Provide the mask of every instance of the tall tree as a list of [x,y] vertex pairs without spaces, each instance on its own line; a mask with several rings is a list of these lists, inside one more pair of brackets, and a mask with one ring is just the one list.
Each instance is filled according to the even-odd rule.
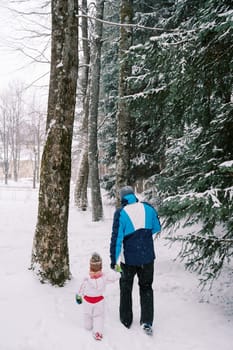
[[[118,93],[119,99],[117,117],[117,132],[116,155],[116,186],[117,194],[120,187],[130,183],[130,159],[131,137],[131,116],[127,99],[125,98],[129,93],[129,89],[127,83],[127,79],[131,74],[131,70],[132,66],[130,61],[127,58],[127,52],[132,44],[132,28],[122,26],[120,32],[119,59],[120,68],[119,69],[119,80]],[[131,24],[133,17],[133,0],[121,0],[120,9],[120,20],[121,24]],[[117,197],[118,203],[119,201],[119,197]]]
[[78,208],[84,211],[87,209],[88,200],[87,195],[88,176],[89,172],[88,155],[88,128],[89,106],[89,90],[88,86],[89,80],[90,49],[88,35],[88,21],[86,16],[88,13],[87,0],[82,0],[82,4],[81,9],[83,15],[81,24],[82,36],[82,48],[83,52],[81,72],[82,72],[80,84],[80,88],[82,103],[82,124],[80,132],[81,136],[81,148],[82,148],[80,157],[79,166],[75,189],[75,203]]
[[65,282],[70,276],[69,260],[67,234],[71,169],[71,149],[75,106],[78,65],[78,0],[51,0],[52,23],[51,64],[47,119],[47,136],[42,157],[41,166],[38,213],[36,229],[33,244],[31,266],[40,277],[40,281],[48,281],[52,284],[63,286]]
[[[88,152],[89,162],[90,180],[91,190],[92,212],[92,221],[99,221],[103,216],[103,211],[100,187],[99,175],[98,152],[97,132],[98,120],[99,92],[100,75],[101,65],[101,57],[102,35],[102,28],[103,26],[102,21],[95,21],[94,32],[91,42],[92,47],[91,48],[90,64],[91,68],[90,95],[89,117],[88,130],[89,148]],[[104,6],[104,0],[96,0],[96,18],[100,20],[104,19],[103,18]]]
[[[99,139],[99,144],[101,151],[101,162],[105,167],[105,172],[101,179],[101,187],[110,192],[111,197],[115,196],[114,186],[116,175],[115,161],[116,151],[116,117],[118,97],[118,59],[119,37],[119,26],[112,25],[112,26],[104,26],[103,37],[102,57],[101,66],[102,72],[101,76],[100,95],[100,113],[103,117],[98,133]],[[119,21],[119,10],[120,0],[116,1],[106,2],[104,17],[106,21],[118,23]]]

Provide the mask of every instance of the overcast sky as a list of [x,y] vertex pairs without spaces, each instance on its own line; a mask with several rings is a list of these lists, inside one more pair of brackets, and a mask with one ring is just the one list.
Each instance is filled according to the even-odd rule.
[[[0,65],[0,85],[1,91],[7,83],[12,79],[16,78],[16,70],[20,59],[16,53],[10,49],[10,38],[13,34],[14,30],[14,25],[15,25],[13,16],[5,8],[1,6],[0,9],[0,58],[1,56]],[[0,3],[4,1],[0,0]]]
[[[19,80],[23,82],[27,85],[29,85],[35,80],[41,76],[49,72],[49,64],[32,63],[32,60],[21,53],[16,48],[24,49],[22,43],[16,38],[22,35],[22,30],[26,25],[23,17],[11,12],[5,6],[10,3],[5,0],[0,0],[0,91],[2,91],[8,87],[9,83]],[[38,83],[43,83],[48,81],[48,73],[44,80],[38,81]],[[26,46],[35,45],[35,43],[27,42]],[[48,40],[45,37],[44,42]],[[19,9],[19,5],[15,5]],[[27,3],[33,3],[33,1]]]

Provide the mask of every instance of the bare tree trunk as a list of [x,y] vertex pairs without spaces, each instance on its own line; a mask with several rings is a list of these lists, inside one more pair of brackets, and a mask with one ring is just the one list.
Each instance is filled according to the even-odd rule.
[[10,133],[11,155],[13,170],[13,175],[14,181],[18,181],[19,166],[20,160],[20,153],[21,149],[20,138],[20,128],[21,122],[23,118],[22,97],[23,93],[23,85],[17,83],[9,87],[11,87],[10,94],[12,91],[11,100],[7,102],[10,103],[8,107],[9,109],[9,117],[10,127],[9,131]]
[[23,117],[22,99],[23,89],[22,85],[16,82],[9,86],[8,92],[1,97],[1,101],[3,114],[3,127],[4,131],[3,134],[4,156],[4,164],[5,182],[7,183],[10,173],[10,167],[11,165],[14,180],[17,181],[18,177],[21,144],[20,135],[20,128]]
[[87,194],[88,178],[89,171],[88,156],[88,125],[89,103],[89,94],[87,91],[85,96],[83,105],[84,107],[84,114],[82,126],[82,150],[80,158],[78,176],[76,183],[75,192],[75,203],[79,209],[83,210],[84,212],[87,208],[88,202]]
[[31,134],[33,137],[31,145],[31,150],[33,154],[33,188],[36,188],[36,185],[39,181],[39,175],[40,157],[42,142],[45,138],[45,122],[46,120],[44,114],[40,109],[40,108],[39,104],[37,107],[35,97],[34,95],[30,109],[29,114],[31,118],[30,122],[30,126]]
[[[131,117],[127,102],[124,98],[124,96],[128,95],[128,89],[126,79],[130,76],[131,70],[131,65],[127,59],[126,52],[132,44],[132,29],[130,28],[121,27],[120,34],[119,60],[120,64],[119,79],[119,99],[117,117],[117,131],[116,154],[116,189],[117,207],[119,204],[119,189],[123,186],[129,184],[130,180],[130,150],[131,140],[130,142],[131,134]],[[121,23],[132,23],[133,13],[133,0],[121,0],[120,13],[120,19]]]
[[[89,139],[89,165],[90,177],[91,189],[92,211],[92,220],[97,221],[101,220],[103,216],[103,211],[100,187],[99,175],[98,160],[97,128],[98,120],[99,91],[101,60],[102,32],[102,23],[96,20],[95,25],[95,29],[92,44],[91,57],[90,61],[91,71],[90,96],[90,104],[89,123],[88,127]],[[104,4],[104,0],[96,0],[96,18],[103,19]]]
[[75,189],[75,203],[77,207],[83,211],[87,210],[88,202],[87,194],[88,176],[89,169],[88,160],[88,152],[86,147],[82,152],[81,156],[81,160],[79,166],[79,171]]
[[33,245],[31,266],[40,277],[41,282],[46,281],[56,285],[63,286],[66,280],[70,278],[69,258],[67,236],[67,231],[69,207],[69,200],[71,169],[71,149],[75,107],[78,64],[78,0],[51,0],[52,12],[52,32],[51,67],[47,119],[47,136],[42,157],[40,180],[39,203],[37,223]]
[[9,132],[6,119],[6,112],[7,111],[3,110],[3,144],[4,162],[3,169],[5,181],[5,184],[8,184],[9,170]]
[[[81,146],[82,147],[81,158],[79,164],[79,168],[78,175],[76,183],[75,192],[75,203],[78,208],[84,211],[87,209],[88,202],[87,195],[88,176],[89,172],[88,155],[88,126],[89,104],[89,91],[88,87],[89,73],[90,55],[90,51],[88,39],[88,29],[87,18],[83,17],[81,26],[82,30],[82,34],[83,56],[82,81],[81,82],[81,92],[83,97],[82,101],[83,107],[83,119],[81,131],[81,139],[82,137]],[[87,16],[87,0],[82,0],[82,13]]]

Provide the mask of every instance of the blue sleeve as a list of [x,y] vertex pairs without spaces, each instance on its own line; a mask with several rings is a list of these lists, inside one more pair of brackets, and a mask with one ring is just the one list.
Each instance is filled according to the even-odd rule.
[[155,212],[153,216],[153,222],[152,220],[153,224],[152,224],[153,226],[152,231],[153,235],[155,233],[159,233],[161,230],[161,225],[158,215],[157,211],[154,208],[154,212]]
[[148,203],[144,202],[143,203],[145,207],[146,213],[146,228],[150,228],[152,230],[152,234],[159,233],[161,230],[161,226],[157,211],[156,211],[154,207]]
[[120,215],[121,209],[119,209],[115,211],[113,220],[112,231],[110,246],[110,254],[111,264],[115,265],[117,261],[116,249],[119,244],[118,235],[120,224]]

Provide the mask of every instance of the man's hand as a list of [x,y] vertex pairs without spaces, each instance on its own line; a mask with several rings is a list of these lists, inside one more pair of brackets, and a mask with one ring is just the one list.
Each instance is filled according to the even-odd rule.
[[114,270],[115,268],[115,264],[111,263],[110,266],[110,268]]
[[122,272],[121,266],[117,264],[112,264],[110,265],[111,269],[112,269],[117,272]]
[[122,271],[121,266],[117,264],[115,266],[115,271],[121,273]]

